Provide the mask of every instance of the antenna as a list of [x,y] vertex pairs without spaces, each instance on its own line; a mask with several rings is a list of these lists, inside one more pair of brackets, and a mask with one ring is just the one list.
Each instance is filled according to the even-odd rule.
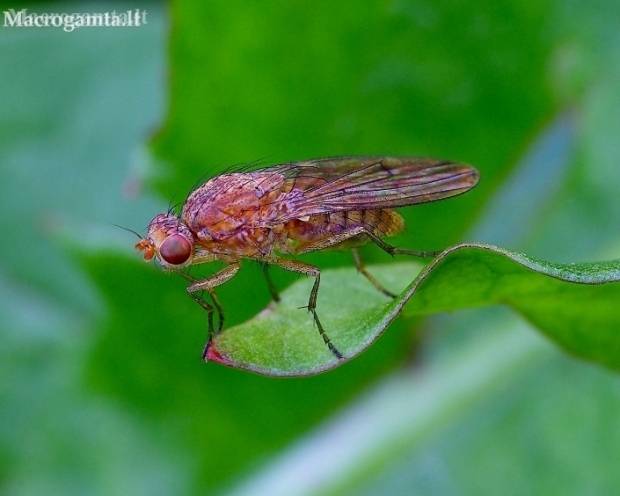
[[132,230],[121,226],[113,223],[110,223],[113,225],[124,230],[132,233],[136,235],[140,240],[144,239],[143,236]]

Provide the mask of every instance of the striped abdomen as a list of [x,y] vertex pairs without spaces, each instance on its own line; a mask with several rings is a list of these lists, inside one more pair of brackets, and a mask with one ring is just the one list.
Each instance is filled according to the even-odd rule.
[[[284,235],[296,245],[301,245],[321,239],[331,238],[333,235],[361,227],[365,228],[380,238],[392,236],[400,232],[404,227],[404,221],[398,213],[389,209],[380,210],[358,210],[316,214],[300,219],[295,219],[284,223]],[[358,235],[332,246],[331,249],[342,249],[361,245],[370,240],[365,235]]]

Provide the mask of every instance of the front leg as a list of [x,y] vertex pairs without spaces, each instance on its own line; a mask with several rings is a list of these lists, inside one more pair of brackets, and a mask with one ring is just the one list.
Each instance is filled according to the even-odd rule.
[[[214,288],[230,280],[238,271],[240,267],[240,262],[238,261],[230,264],[212,276],[205,279],[199,280],[192,277],[187,274],[181,273],[184,277],[193,282],[187,288],[188,293],[208,314],[208,337],[203,351],[202,358],[205,359],[214,335],[219,334],[223,326],[224,320],[224,312],[214,291]],[[210,295],[218,311],[219,322],[217,331],[214,334],[213,325],[213,316],[214,308],[196,293],[202,291],[207,291]]]
[[[213,329],[213,307],[199,295],[195,293],[187,292],[204,310],[208,312],[209,325],[209,329]],[[223,309],[215,292],[212,289],[209,294],[213,302],[218,313],[218,328],[215,334],[219,334],[223,325],[224,316]],[[195,283],[201,281],[187,273],[179,272],[181,276],[192,283]]]

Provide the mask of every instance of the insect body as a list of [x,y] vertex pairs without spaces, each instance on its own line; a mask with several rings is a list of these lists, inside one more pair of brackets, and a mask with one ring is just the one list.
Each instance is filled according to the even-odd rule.
[[[147,236],[135,246],[144,252],[145,261],[156,259],[164,270],[176,271],[192,282],[187,289],[190,296],[208,311],[209,335],[203,354],[205,358],[214,333],[213,320],[214,307],[199,296],[200,291],[207,291],[211,296],[219,317],[218,333],[223,326],[223,312],[213,289],[231,279],[239,269],[243,259],[252,259],[315,278],[307,306],[325,343],[339,360],[342,355],[328,337],[318,317],[316,309],[321,271],[315,266],[283,256],[301,254],[323,249],[352,248],[358,269],[382,292],[394,296],[377,282],[365,269],[355,248],[371,240],[391,255],[400,254],[426,256],[435,254],[394,248],[382,239],[396,234],[404,228],[403,218],[392,209],[446,198],[466,192],[478,183],[478,171],[471,166],[425,158],[341,157],[286,164],[245,172],[240,171],[216,176],[192,192],[188,197],[179,216],[171,213],[157,215],[149,224]],[[229,264],[211,277],[199,281],[181,270],[190,266],[218,260]],[[279,298],[268,278],[274,300]]]

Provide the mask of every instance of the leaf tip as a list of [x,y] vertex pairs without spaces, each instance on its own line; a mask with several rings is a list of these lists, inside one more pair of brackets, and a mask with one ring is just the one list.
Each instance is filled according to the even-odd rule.
[[231,367],[235,366],[234,362],[228,359],[219,352],[216,348],[214,343],[211,343],[211,346],[209,346],[204,356],[205,361],[210,362],[215,362],[227,366]]

